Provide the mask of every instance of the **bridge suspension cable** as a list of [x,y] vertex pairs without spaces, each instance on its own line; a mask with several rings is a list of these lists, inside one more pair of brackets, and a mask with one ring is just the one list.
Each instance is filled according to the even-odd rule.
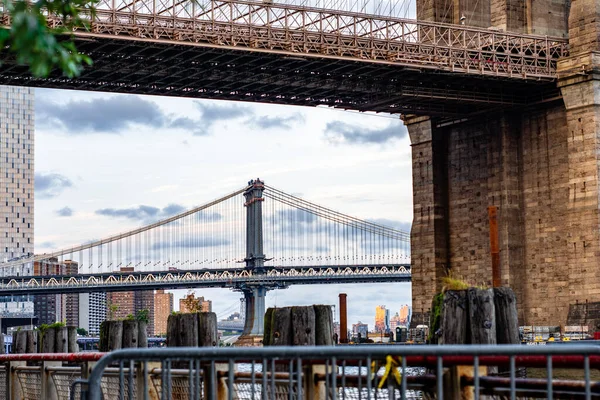
[[[0,276],[19,276],[111,273],[115,272],[188,271],[244,267],[249,270],[265,268],[312,266],[316,268],[350,266],[405,265],[409,263],[409,233],[353,217],[307,201],[269,186],[257,180],[244,188],[200,206],[139,228],[80,245],[32,257],[19,259],[0,264]],[[264,243],[264,250],[248,250],[247,243]],[[250,205],[264,204],[262,216],[249,209]],[[249,191],[258,190],[256,197],[243,198]],[[61,266],[67,264],[73,267],[66,272]],[[258,221],[262,221],[263,229],[257,229]],[[257,215],[249,219],[249,215]]]
[[368,221],[362,220],[315,204],[265,185],[264,198],[271,201],[265,202],[266,212],[264,232],[265,252],[273,260],[266,265],[276,266],[321,265],[350,265],[397,264],[409,262],[409,234],[405,232]]

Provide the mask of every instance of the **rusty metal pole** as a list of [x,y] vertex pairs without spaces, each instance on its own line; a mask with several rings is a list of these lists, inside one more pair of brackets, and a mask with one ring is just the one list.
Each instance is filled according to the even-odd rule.
[[489,224],[490,234],[490,244],[492,267],[492,287],[501,287],[501,274],[500,267],[499,246],[498,231],[497,214],[497,206],[489,206],[488,209]]
[[340,329],[340,337],[339,339],[340,343],[348,343],[348,339],[347,334],[348,330],[347,325],[347,303],[346,305],[347,293],[340,293],[339,295]]

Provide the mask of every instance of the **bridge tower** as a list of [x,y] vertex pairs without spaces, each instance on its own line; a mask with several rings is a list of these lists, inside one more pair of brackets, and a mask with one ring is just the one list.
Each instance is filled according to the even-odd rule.
[[[244,260],[246,265],[246,269],[256,275],[266,274],[265,262],[266,258],[263,249],[263,224],[262,209],[264,182],[257,178],[248,182],[248,187],[244,193],[246,212],[246,256]],[[245,322],[244,331],[242,337],[250,338],[254,336],[263,336],[266,293],[274,287],[262,284],[244,284],[236,288],[244,294],[245,312]]]
[[513,32],[569,38],[569,57],[558,61],[558,86],[550,89],[546,99],[523,109],[498,109],[485,114],[458,118],[403,116],[411,141],[413,168],[413,221],[411,235],[412,286],[413,292],[413,324],[427,323],[433,295],[441,289],[441,279],[449,272],[474,284],[492,284],[489,207],[497,209],[498,236],[501,284],[512,286],[517,295],[520,323],[524,325],[559,325],[600,324],[600,311],[595,321],[574,320],[578,305],[596,303],[592,310],[600,310],[600,199],[598,195],[600,182],[600,0],[417,0],[417,19],[462,24]]

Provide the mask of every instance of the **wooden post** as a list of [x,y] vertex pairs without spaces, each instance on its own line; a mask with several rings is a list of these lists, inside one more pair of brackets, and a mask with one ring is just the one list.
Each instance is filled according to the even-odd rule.
[[199,334],[198,333],[198,316],[194,313],[185,313],[176,315],[178,322],[178,327],[176,335],[177,346],[182,347],[197,347],[198,345]]
[[[327,346],[334,345],[333,334],[334,334],[333,327],[333,315],[331,306],[325,305],[314,305],[315,321],[315,345],[320,346],[324,345]],[[341,330],[341,324],[340,327]]]
[[38,351],[38,332],[33,330],[28,330],[24,332],[26,332],[27,338],[26,353],[37,353]]
[[141,348],[147,348],[148,346],[148,335],[147,326],[148,326],[147,322],[143,321],[138,321],[138,347]]
[[519,329],[517,313],[517,302],[516,297],[512,289],[508,287],[501,287],[499,288],[494,288],[495,322],[496,320],[496,335],[498,344],[519,344]]
[[178,332],[179,321],[178,314],[172,314],[168,316],[167,323],[167,332],[166,343],[167,347],[176,347],[179,345],[177,339],[178,339],[177,330]]
[[197,314],[198,320],[198,346],[203,347],[210,347],[217,346],[218,344],[217,315],[213,312],[201,312]]
[[497,219],[497,206],[489,206],[488,211],[490,234],[490,245],[492,268],[492,287],[500,287],[501,285],[500,257],[499,252],[498,226]]
[[496,344],[496,325],[495,318],[494,295],[493,289],[485,289],[469,288],[467,292],[468,294],[471,341],[472,344]]
[[123,321],[107,321],[108,323],[107,349],[103,351],[111,351],[121,349],[122,343],[123,325]]
[[51,329],[55,330],[55,353],[68,353],[68,332],[66,327],[57,327]]
[[27,332],[24,330],[20,330],[13,333],[13,353],[18,354],[25,354],[27,349]]
[[41,353],[55,353],[55,330],[49,328],[44,331],[42,337],[37,339],[40,344],[41,349]]
[[68,352],[71,353],[77,353],[80,351],[79,346],[77,342],[77,327],[73,326],[69,326],[68,328],[67,326],[68,344]]
[[441,324],[442,335],[441,336],[442,344],[468,344],[467,332],[467,328],[469,321],[469,317],[467,299],[467,291],[445,291],[442,309]]
[[315,312],[313,307],[292,307],[291,310],[292,332],[292,340],[291,344],[295,346],[315,346]]
[[138,322],[134,320],[124,320],[123,323],[122,348],[137,348],[138,340]]
[[263,339],[263,346],[267,346],[271,345],[272,341],[272,331],[273,317],[275,308],[268,308],[265,314],[264,322]]
[[278,308],[274,310],[272,328],[271,345],[277,346],[281,346],[290,345],[292,342],[292,337],[291,312],[291,308],[287,307],[282,308]]
[[6,352],[6,348],[4,338],[4,333],[3,335],[0,331],[0,354],[5,354]]

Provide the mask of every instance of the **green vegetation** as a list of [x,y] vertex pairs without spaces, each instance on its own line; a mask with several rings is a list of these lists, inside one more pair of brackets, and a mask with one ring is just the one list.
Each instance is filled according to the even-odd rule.
[[144,309],[137,311],[135,318],[137,321],[142,322],[149,323],[149,310],[147,309]]
[[[92,61],[90,57],[77,51],[73,38],[72,32],[77,28],[89,28],[88,24],[85,18],[94,17],[97,0],[39,0],[31,2],[24,0],[4,0],[4,8],[10,17],[11,23],[10,28],[0,28],[0,45],[8,52],[14,54],[17,63],[27,65],[31,74],[37,77],[47,77],[56,67],[65,76],[70,78],[78,76],[86,65],[91,65]],[[49,26],[49,20],[57,27]]]
[[88,332],[83,328],[77,328],[77,334],[83,336],[87,336],[88,334]]
[[432,302],[430,318],[430,327],[429,334],[427,340],[430,344],[436,336],[436,332],[440,329],[442,308],[443,304],[444,296],[444,291],[435,295]]

